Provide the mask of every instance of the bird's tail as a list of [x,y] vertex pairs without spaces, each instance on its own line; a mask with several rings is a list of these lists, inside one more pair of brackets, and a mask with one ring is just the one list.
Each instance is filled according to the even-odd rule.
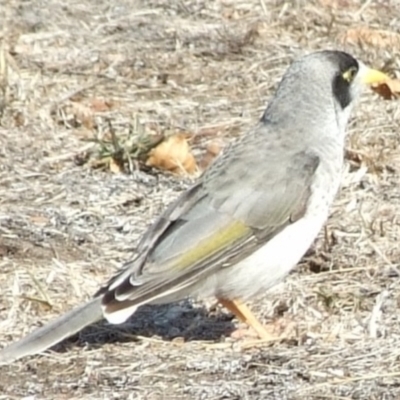
[[76,333],[85,327],[103,318],[101,306],[101,298],[98,297],[85,304],[65,314],[28,335],[22,339],[14,343],[0,351],[0,365],[10,363],[22,357],[39,353],[49,348],[64,339]]

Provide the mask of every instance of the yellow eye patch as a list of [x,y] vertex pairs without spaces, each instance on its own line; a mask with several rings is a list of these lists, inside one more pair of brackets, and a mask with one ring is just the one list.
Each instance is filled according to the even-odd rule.
[[359,70],[355,67],[350,67],[349,69],[345,71],[342,75],[343,79],[349,83],[351,83],[354,79],[358,71]]

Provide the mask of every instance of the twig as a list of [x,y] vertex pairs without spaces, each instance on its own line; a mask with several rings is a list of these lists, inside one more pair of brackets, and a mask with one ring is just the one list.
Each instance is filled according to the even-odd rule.
[[378,332],[378,323],[380,319],[382,312],[382,307],[384,302],[389,295],[388,290],[384,290],[377,296],[375,304],[371,313],[371,315],[368,326],[369,330],[369,334],[371,338],[377,338]]
[[357,17],[358,17],[371,5],[372,1],[373,0],[367,0],[354,15]]
[[309,387],[300,388],[298,392],[303,392],[318,389],[324,386],[329,385],[333,385],[346,384],[354,382],[377,379],[382,378],[391,378],[400,377],[400,371],[395,371],[397,372],[393,372],[378,374],[368,374],[361,376],[352,377],[340,379],[334,379],[330,381],[323,382]]
[[265,3],[264,0],[260,0],[260,3],[262,8],[265,15],[266,16],[268,15],[267,8]]

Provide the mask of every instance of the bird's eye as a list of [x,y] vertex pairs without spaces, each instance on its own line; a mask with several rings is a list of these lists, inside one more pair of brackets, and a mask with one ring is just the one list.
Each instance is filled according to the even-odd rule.
[[342,75],[343,79],[349,83],[351,83],[354,79],[358,71],[356,67],[350,67],[349,69],[345,71]]

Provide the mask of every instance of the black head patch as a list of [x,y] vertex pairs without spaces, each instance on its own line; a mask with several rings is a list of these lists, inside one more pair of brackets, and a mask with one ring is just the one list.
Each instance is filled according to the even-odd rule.
[[332,90],[334,95],[336,99],[339,103],[343,110],[345,108],[352,102],[351,87],[352,80],[345,74],[351,71],[355,76],[359,69],[359,64],[357,60],[353,57],[347,53],[339,51],[335,51],[333,52],[329,52],[329,57],[333,63],[337,64],[337,72],[334,77],[332,84]]

